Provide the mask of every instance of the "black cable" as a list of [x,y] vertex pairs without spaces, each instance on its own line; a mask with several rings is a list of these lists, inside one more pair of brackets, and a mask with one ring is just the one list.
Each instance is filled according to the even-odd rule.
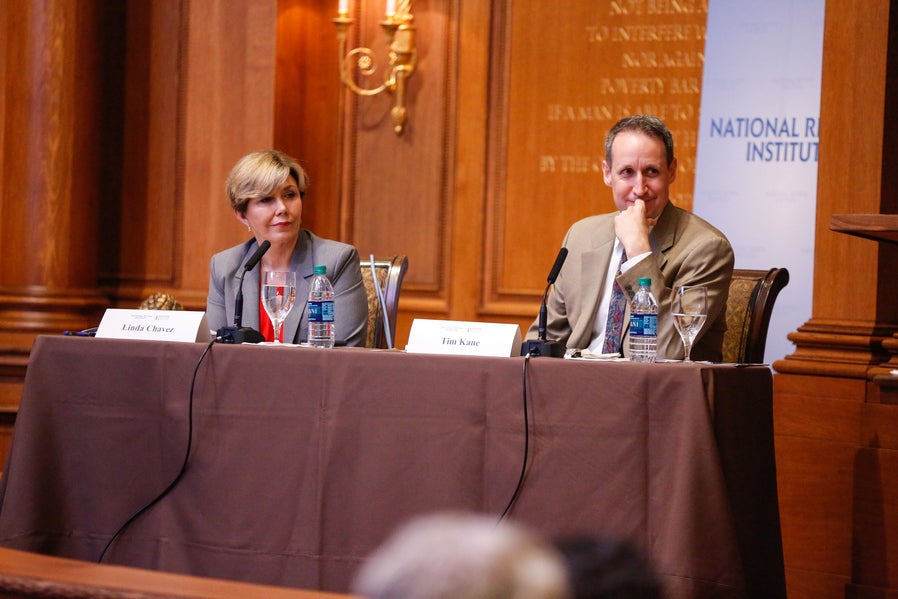
[[525,354],[522,368],[522,386],[523,406],[524,428],[524,449],[523,458],[520,475],[514,491],[508,503],[499,518],[499,524],[503,521],[515,502],[523,486],[528,461],[530,432],[529,421],[527,395],[527,379],[528,365],[531,355]]
[[193,414],[194,390],[199,367],[214,344],[220,338],[216,338],[209,342],[196,364],[190,386],[188,410],[188,429],[187,446],[184,454],[184,458],[179,470],[175,477],[162,492],[131,515],[115,532],[108,541],[96,562],[102,563],[105,556],[114,541],[120,536],[122,532],[142,514],[148,510],[162,499],[173,489],[183,476],[188,462],[192,444],[193,428]]

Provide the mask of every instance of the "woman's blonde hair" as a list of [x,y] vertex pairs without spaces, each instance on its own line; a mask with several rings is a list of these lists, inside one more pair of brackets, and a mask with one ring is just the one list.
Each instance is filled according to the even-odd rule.
[[299,189],[300,197],[304,196],[309,184],[308,175],[294,158],[275,150],[267,150],[250,153],[241,158],[232,169],[226,181],[226,192],[233,209],[244,214],[250,200],[267,196],[271,194],[286,181],[289,176],[293,176]]

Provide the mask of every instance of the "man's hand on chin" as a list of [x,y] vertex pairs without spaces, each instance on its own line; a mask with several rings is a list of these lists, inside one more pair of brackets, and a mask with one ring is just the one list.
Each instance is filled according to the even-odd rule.
[[645,202],[638,198],[634,203],[616,215],[614,221],[616,237],[621,241],[628,257],[633,257],[652,250],[648,238],[650,229],[655,223],[657,219],[647,217],[646,213]]

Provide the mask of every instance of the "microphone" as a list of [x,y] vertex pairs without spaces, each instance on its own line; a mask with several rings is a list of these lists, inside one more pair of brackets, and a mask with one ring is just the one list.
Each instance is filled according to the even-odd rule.
[[237,295],[235,301],[235,309],[234,326],[240,329],[242,325],[243,297],[242,287],[245,275],[256,266],[270,247],[270,241],[264,240],[256,251],[245,264],[243,271],[240,276],[240,280]]
[[547,284],[541,304],[538,319],[538,338],[534,340],[528,340],[521,344],[521,355],[529,355],[533,357],[545,356],[550,357],[563,357],[565,352],[565,346],[557,342],[550,342],[546,341],[547,321],[547,301],[549,290],[557,278],[568,253],[568,248],[562,247],[559,252],[547,278]]
[[253,255],[245,263],[241,274],[235,301],[235,308],[234,325],[230,327],[222,327],[216,332],[220,343],[258,343],[264,341],[264,336],[254,329],[242,326],[243,298],[242,288],[245,275],[257,265],[270,247],[270,241],[264,240]]

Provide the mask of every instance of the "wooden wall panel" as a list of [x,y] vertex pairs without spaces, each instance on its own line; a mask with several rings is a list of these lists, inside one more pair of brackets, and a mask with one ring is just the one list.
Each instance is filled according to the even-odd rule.
[[[559,7],[529,0],[485,4],[471,0],[420,0],[413,3],[419,53],[417,71],[408,81],[409,124],[401,137],[392,132],[389,119],[392,96],[358,97],[342,89],[333,97],[335,74],[327,75],[336,53],[335,31],[325,22],[334,15],[335,5],[317,0],[279,0],[279,82],[331,77],[315,98],[278,88],[278,140],[311,136],[323,140],[314,153],[339,158],[339,232],[334,236],[334,200],[329,196],[333,162],[310,158],[313,186],[305,220],[314,231],[353,243],[362,254],[408,254],[410,264],[401,299],[398,341],[402,345],[413,317],[516,322],[524,329],[535,316],[545,277],[567,227],[580,217],[614,209],[600,170],[605,132],[620,117],[639,111],[655,112],[669,123],[676,137],[681,169],[674,193],[679,204],[691,209],[699,97],[707,7],[705,3],[664,4],[568,1]],[[382,79],[386,47],[380,24],[384,4],[373,0],[350,1],[350,47],[367,46],[375,52],[380,68],[370,79],[353,73],[362,87],[375,87]],[[334,127],[333,113],[340,109],[339,124],[343,134],[336,143],[323,139]],[[302,33],[324,45],[314,49],[299,40]],[[327,191],[315,190],[316,177],[326,177]],[[300,119],[287,107],[296,107],[306,118]],[[321,97],[332,102],[331,113]],[[576,41],[559,45],[560,38]]]
[[[342,113],[340,210],[340,238],[356,245],[362,255],[404,253],[411,261],[400,306],[399,343],[414,316],[516,322],[525,328],[535,315],[546,274],[566,228],[579,217],[614,209],[600,172],[604,134],[618,118],[639,111],[652,111],[668,121],[677,138],[681,170],[675,189],[679,204],[691,209],[699,96],[707,6],[703,2],[676,5],[566,2],[561,8],[529,0],[485,5],[469,0],[423,0],[413,3],[418,43],[418,69],[409,81],[409,125],[400,137],[389,126],[390,96],[358,97],[343,90],[336,102]],[[306,82],[305,72],[328,76],[320,65],[333,63],[325,51],[290,41],[306,31],[328,47],[332,30],[322,16],[333,16],[334,6],[312,0],[281,0],[281,70]],[[357,21],[350,31],[350,47],[368,46],[376,53],[381,68],[372,79],[355,75],[363,88],[379,85],[385,54],[384,33],[378,25],[384,6],[372,0],[350,2],[350,15]],[[332,229],[332,204],[313,190],[308,209],[310,228],[327,236]],[[296,136],[303,136],[302,125],[315,137],[332,128],[334,118],[326,114],[302,122],[290,115],[278,121]],[[303,96],[299,108],[309,115],[306,104],[326,110],[327,106]],[[278,105],[297,106],[284,89],[278,91]],[[326,27],[327,34],[309,32],[310,22]],[[327,164],[317,161],[322,176],[331,177]],[[319,151],[332,156],[334,144],[324,144]],[[332,86],[326,85],[321,96],[332,98]],[[559,46],[558,38],[577,41]],[[291,64],[288,47],[296,53]]]
[[781,525],[787,584],[791,598],[791,580],[793,576],[812,571],[816,573],[824,572],[834,576],[843,589],[850,580],[851,531],[850,518],[852,508],[850,474],[856,448],[852,445],[829,443],[811,439],[777,437],[776,443]]
[[788,576],[791,571],[815,570],[834,573],[844,577],[843,584],[850,580],[851,551],[852,470],[857,448],[862,400],[850,398],[863,391],[865,382],[856,380],[777,375],[775,379],[775,407],[774,411],[778,488],[785,562]]
[[898,595],[898,561],[894,556],[898,555],[898,499],[898,406],[873,403],[868,401],[864,405],[862,413],[860,448],[855,460],[853,477],[854,499],[852,518],[852,586],[867,586],[877,588],[892,588],[893,594]]
[[[446,302],[448,279],[451,176],[453,171],[454,85],[457,37],[456,6],[449,0],[413,2],[418,54],[417,71],[408,79],[407,94],[409,119],[403,134],[396,136],[389,119],[394,96],[382,94],[374,97],[353,99],[352,129],[349,162],[344,165],[348,173],[356,173],[345,191],[349,199],[347,210],[351,219],[350,238],[364,257],[371,253],[408,254],[411,267],[403,285],[403,295],[408,298],[419,297]],[[359,44],[372,48],[384,62],[387,48],[384,33],[377,23],[383,16],[383,4],[368,1],[369,10],[361,15]],[[359,78],[359,85],[366,88],[376,87],[382,82],[383,68],[373,75]]]
[[206,0],[202,2],[190,2],[187,56],[187,77],[182,97],[183,122],[179,124],[183,146],[180,220],[177,279],[182,289],[199,290],[200,305],[205,306],[209,277],[209,260],[212,254],[250,238],[246,228],[236,220],[223,190],[226,177],[237,160],[248,152],[272,147],[274,138],[274,107],[277,5],[275,0],[249,0],[242,2],[227,0]]
[[676,204],[691,210],[707,9],[706,3],[624,3],[611,1],[546,3],[520,1],[495,4],[492,88],[490,154],[486,272],[482,298],[484,314],[517,314],[529,325],[544,289],[545,278],[570,224],[586,216],[615,210],[611,195],[601,176],[605,134],[616,121],[631,114],[652,113],[664,119],[674,134],[680,169],[671,193]]
[[342,103],[346,100],[338,76],[337,42],[332,19],[335,15],[336,3],[330,0],[278,0],[277,33],[277,62],[275,92],[275,118],[274,147],[295,157],[309,174],[311,183],[303,204],[303,225],[323,237],[338,240],[341,235],[341,156],[342,148],[340,128],[343,116]]
[[0,410],[15,412],[33,335],[91,325],[107,300],[96,288],[98,238],[103,228],[97,217],[98,191],[105,179],[104,172],[109,164],[116,165],[115,154],[107,154],[104,139],[118,130],[104,109],[102,91],[107,80],[108,52],[116,48],[116,35],[101,36],[108,14],[99,0],[68,2],[48,0],[40,2],[4,3],[0,12],[0,72],[2,76],[0,172],[0,256],[0,338]]
[[[9,62],[16,67],[19,76],[10,79],[5,116],[6,141],[15,147],[6,150],[2,164],[5,190],[20,201],[6,203],[4,233],[0,241],[0,250],[5,257],[23,254],[19,259],[0,261],[0,275],[6,288],[64,287],[68,279],[67,265],[61,258],[70,244],[70,235],[79,235],[72,227],[72,181],[72,161],[77,136],[90,133],[76,129],[75,120],[77,98],[74,89],[76,70],[76,37],[67,25],[76,21],[78,8],[76,4],[47,1],[12,5],[7,8],[9,26],[29,33],[28,37],[12,36],[7,49]],[[53,168],[63,164],[65,169],[54,175]],[[36,248],[30,252],[16,251],[22,247]],[[10,226],[27,222],[29,226]]]
[[[814,273],[813,318],[826,321],[851,319],[868,328],[878,321],[898,323],[898,302],[883,300],[887,289],[894,296],[898,291],[893,274],[898,266],[898,245],[890,246],[829,231],[830,216],[834,214],[859,213],[898,213],[898,196],[882,184],[898,167],[893,146],[897,143],[895,118],[885,118],[890,100],[887,96],[887,60],[894,62],[898,49],[889,44],[890,2],[883,0],[874,2],[827,2],[824,37],[824,66],[822,78],[821,132]],[[850,177],[841,172],[842,157],[851,155],[853,164],[862,164],[869,177]],[[847,256],[852,256],[852,268],[832,268]],[[853,293],[833,293],[843,289],[853,289]]]
[[[0,354],[27,352],[34,334],[78,325],[94,317],[104,299],[95,288],[97,239],[102,228],[96,216],[97,190],[102,181],[102,148],[99,141],[107,123],[98,107],[98,85],[103,79],[103,59],[98,26],[102,12],[98,1],[60,2],[8,3],[4,8],[5,81],[3,111],[4,147],[0,175],[3,180],[3,219],[0,230],[0,282]],[[82,34],[88,37],[83,44],[77,36]]]
[[898,575],[898,563],[892,558],[898,550],[895,524],[898,518],[898,406],[870,401],[871,384],[859,379],[777,374],[775,378],[775,424],[778,489],[789,598],[885,597],[894,594]]
[[[480,316],[480,291],[483,280],[484,230],[486,219],[486,184],[488,103],[490,74],[491,22],[491,3],[464,0],[456,13],[459,25],[456,82],[456,115],[454,137],[454,165],[451,210],[448,218],[451,225],[451,250],[448,263],[449,295],[453,318],[460,320],[477,320]],[[400,325],[407,325],[415,313],[405,313],[400,318]]]
[[[174,286],[176,268],[173,248],[176,243],[178,134],[181,58],[184,46],[182,2],[157,3],[132,2],[127,5],[125,23],[127,45],[125,49],[126,65],[123,91],[124,125],[121,177],[110,181],[119,185],[115,192],[102,197],[104,220],[114,225],[103,239],[101,275],[106,282],[142,289],[146,286]],[[165,80],[169,85],[158,85]]]
[[[6,106],[7,72],[7,43],[0,43],[0,91],[0,123],[5,123]],[[5,40],[9,40],[8,23],[8,2],[0,2],[0,39]],[[0,128],[0,165],[4,164],[6,126]],[[0,176],[0,198],[5,197],[4,188],[4,177]],[[4,215],[4,202],[0,200],[0,222],[2,222]]]
[[844,577],[813,571],[788,570],[786,575],[787,595],[789,599],[847,599],[846,590],[846,581]]
[[[393,132],[389,117],[393,96],[360,97],[348,91],[339,81],[337,40],[332,18],[336,16],[336,2],[317,0],[278,0],[278,56],[275,139],[279,146],[300,159],[309,171],[312,183],[304,208],[304,224],[318,234],[354,244],[362,256],[407,254],[410,265],[403,287],[396,344],[404,348],[411,321],[415,316],[456,317],[452,304],[453,212],[458,205],[453,195],[454,180],[459,20],[459,0],[420,0],[413,3],[418,51],[417,70],[407,82],[408,124],[400,137]],[[382,83],[387,55],[386,37],[379,23],[383,18],[383,1],[355,0],[349,3],[350,15],[356,22],[349,30],[347,50],[365,45],[374,51],[379,70],[368,79],[351,70],[350,75],[361,87],[372,88]],[[480,227],[465,231],[464,247],[471,247],[482,235]],[[489,11],[476,6],[464,16],[485,14],[487,25]],[[475,144],[485,144],[484,127],[480,125]],[[486,79],[485,69],[475,77]],[[477,41],[488,43],[488,35]]]
[[105,217],[117,230],[105,242],[104,283],[111,288],[118,305],[133,305],[150,292],[171,290],[187,308],[204,309],[208,282],[208,266],[211,255],[247,238],[246,231],[233,216],[224,192],[224,182],[231,167],[243,154],[273,145],[276,9],[275,0],[251,0],[246,2],[210,1],[202,2],[129,2],[127,20],[128,39],[125,114],[124,165],[120,191],[106,203]]

